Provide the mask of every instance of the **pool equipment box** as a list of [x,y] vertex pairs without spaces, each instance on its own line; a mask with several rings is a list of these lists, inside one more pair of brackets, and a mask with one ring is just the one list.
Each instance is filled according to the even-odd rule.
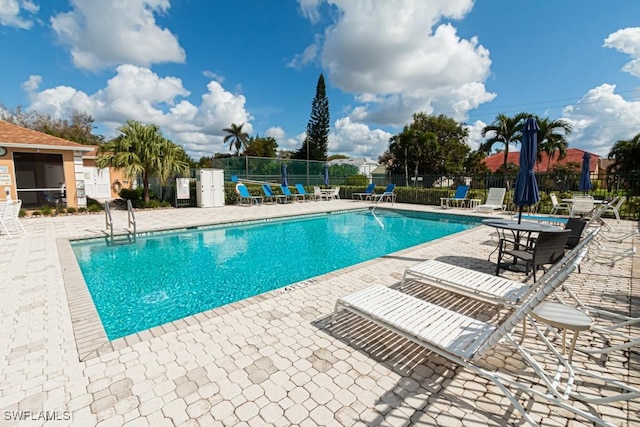
[[211,207],[221,207],[225,205],[224,188],[224,170],[218,169],[201,169],[197,171],[196,192],[197,206],[202,208]]

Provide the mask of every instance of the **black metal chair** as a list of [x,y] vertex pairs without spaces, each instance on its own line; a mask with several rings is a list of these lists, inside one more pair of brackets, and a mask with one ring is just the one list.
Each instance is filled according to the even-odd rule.
[[[564,256],[564,251],[572,230],[566,229],[558,232],[543,232],[539,233],[537,238],[533,241],[531,246],[504,238],[500,239],[498,258],[496,269],[496,275],[499,275],[501,269],[510,269],[511,265],[516,265],[519,259],[525,263],[525,274],[528,274],[531,268],[533,271],[534,284],[536,281],[536,272],[539,267],[544,268],[545,265],[554,264]],[[509,256],[514,259],[511,263],[503,262],[503,256]]]

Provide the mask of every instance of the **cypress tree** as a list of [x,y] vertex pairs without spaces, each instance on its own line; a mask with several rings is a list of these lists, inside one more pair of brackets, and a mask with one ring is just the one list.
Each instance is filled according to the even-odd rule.
[[322,161],[326,160],[328,151],[328,136],[330,127],[329,102],[326,93],[324,77],[320,73],[316,88],[316,93],[312,103],[311,114],[306,131],[306,137],[301,148],[294,155],[294,159],[307,159],[307,144],[309,149],[308,154],[310,160],[318,160]]

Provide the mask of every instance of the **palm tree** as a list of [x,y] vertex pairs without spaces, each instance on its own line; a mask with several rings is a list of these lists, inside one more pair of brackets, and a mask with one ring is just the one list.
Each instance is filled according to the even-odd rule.
[[536,117],[540,129],[538,132],[538,146],[537,161],[542,162],[542,152],[546,153],[548,158],[547,165],[547,170],[549,169],[550,161],[555,158],[557,152],[560,161],[567,156],[568,143],[566,137],[572,133],[572,125],[564,119],[552,120],[545,118],[540,118]]
[[608,172],[619,174],[636,174],[640,173],[640,133],[630,140],[623,140],[617,141],[611,149],[608,155],[608,158],[612,158],[616,161],[608,168]]
[[524,121],[530,114],[522,112],[513,117],[507,116],[501,113],[497,115],[493,123],[482,128],[482,136],[484,137],[488,134],[492,134],[490,138],[484,143],[480,145],[479,150],[488,154],[492,151],[494,145],[497,143],[504,145],[504,155],[503,170],[506,170],[506,166],[508,161],[509,147],[512,144],[516,144],[520,142],[521,134],[520,130]]
[[183,149],[165,138],[155,124],[144,125],[137,121],[128,120],[126,124],[118,128],[120,135],[108,143],[100,145],[96,165],[100,168],[109,167],[124,169],[125,175],[128,179],[133,179],[140,175],[143,183],[143,195],[145,204],[150,202],[149,181],[151,177],[158,177],[164,185],[171,174],[186,174],[189,169],[189,164],[186,160],[186,154]]
[[233,124],[228,128],[224,128],[223,131],[229,133],[224,138],[224,144],[230,141],[230,150],[236,149],[236,156],[239,156],[240,149],[247,146],[248,142],[249,135],[241,130],[244,125],[244,122],[240,125]]

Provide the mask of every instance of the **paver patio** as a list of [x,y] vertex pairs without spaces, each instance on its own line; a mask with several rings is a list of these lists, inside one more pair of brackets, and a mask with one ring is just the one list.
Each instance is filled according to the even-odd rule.
[[[353,315],[329,325],[327,321],[337,298],[372,284],[396,286],[407,266],[433,258],[492,273],[494,265],[486,259],[495,246],[494,230],[483,226],[293,285],[105,344],[94,322],[95,310],[83,297],[84,285],[77,276],[77,266],[68,249],[67,239],[102,235],[104,228],[104,215],[79,215],[22,220],[28,235],[12,238],[0,237],[0,425],[17,425],[13,415],[31,413],[20,425],[44,425],[41,416],[57,416],[46,425],[156,426],[187,425],[340,425],[491,425],[522,424],[522,419],[493,384]],[[367,203],[343,200],[248,207],[231,206],[208,209],[173,209],[136,212],[139,231],[371,206]],[[636,255],[611,267],[589,259],[568,279],[590,303],[639,314],[640,258]],[[638,353],[617,352],[605,363],[576,352],[574,363],[607,373],[640,387]],[[585,421],[562,409],[520,396],[534,417],[546,425],[580,425]],[[616,425],[636,425],[640,415],[639,401],[593,406],[608,421]],[[530,371],[507,347],[497,349],[487,363],[518,372],[526,380]],[[468,301],[466,310],[475,310],[488,317],[500,315],[489,306]],[[395,204],[395,208],[442,212],[436,207]],[[636,222],[626,221],[612,226],[625,231],[638,227]],[[126,226],[126,212],[114,212],[116,226]],[[407,292],[424,293],[424,287],[410,285]],[[584,332],[579,339],[585,345],[594,337]],[[631,241],[608,246],[629,247]],[[538,345],[528,336],[527,345]]]

